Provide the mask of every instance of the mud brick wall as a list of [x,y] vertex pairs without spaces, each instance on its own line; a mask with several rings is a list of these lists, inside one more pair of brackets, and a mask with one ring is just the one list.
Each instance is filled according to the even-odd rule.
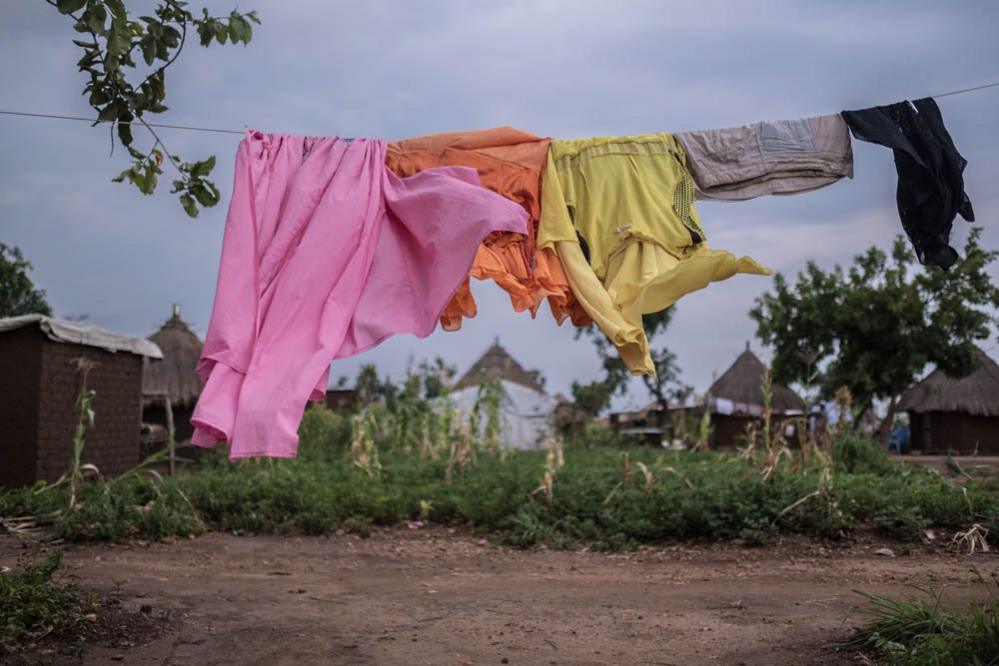
[[910,448],[929,454],[941,454],[953,453],[965,455],[977,454],[982,455],[999,455],[999,417],[988,417],[952,412],[932,412],[928,414],[919,414],[910,412]]
[[[96,391],[93,407],[96,415],[94,427],[88,432],[82,462],[95,464],[103,476],[114,476],[134,467],[139,461],[139,441],[141,413],[142,358],[130,353],[113,353],[92,347],[49,341],[39,329],[28,328],[0,335],[0,375],[7,375],[3,368],[17,368],[15,379],[1,378],[2,395],[17,394],[17,400],[0,399],[0,471],[0,484],[10,487],[29,484],[39,479],[53,481],[66,471],[70,463],[73,434],[78,419],[75,403],[81,379],[73,359],[83,357],[97,364],[88,376],[87,386]],[[37,351],[32,355],[28,354],[31,341],[17,340],[11,345],[9,337],[26,335],[33,337]],[[18,406],[4,403],[18,403],[30,416],[18,416],[12,408]],[[6,425],[9,421],[18,424],[13,434]],[[8,459],[15,462],[11,472],[6,472]],[[26,467],[24,458],[30,458],[34,463]]]
[[42,337],[39,330],[26,328],[0,334],[0,487],[16,487],[34,482],[36,475],[37,436],[39,415],[38,404],[40,380]]

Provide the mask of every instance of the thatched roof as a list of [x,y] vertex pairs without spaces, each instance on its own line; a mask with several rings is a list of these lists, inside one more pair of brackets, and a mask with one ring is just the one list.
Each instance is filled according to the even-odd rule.
[[528,388],[542,394],[546,393],[533,374],[527,371],[514,360],[503,347],[499,345],[498,339],[484,354],[455,384],[454,390],[480,385],[483,378],[508,381]]
[[978,361],[978,368],[965,378],[951,378],[938,368],[903,393],[898,407],[899,411],[909,411],[919,413],[936,411],[943,412],[958,412],[982,416],[999,417],[999,365],[983,351],[976,347],[976,354]]
[[149,337],[163,352],[163,361],[147,362],[144,367],[143,390],[144,394],[169,395],[173,407],[193,405],[200,394],[203,382],[196,375],[195,370],[202,348],[202,342],[180,317],[179,307],[174,306],[173,314],[160,329]]
[[[749,348],[748,343],[746,350],[740,354],[733,364],[710,386],[709,393],[712,398],[728,400],[737,403],[762,406],[764,402],[762,384],[767,367]],[[792,389],[774,383],[772,387],[771,409],[777,412],[802,410],[805,406],[802,400]]]

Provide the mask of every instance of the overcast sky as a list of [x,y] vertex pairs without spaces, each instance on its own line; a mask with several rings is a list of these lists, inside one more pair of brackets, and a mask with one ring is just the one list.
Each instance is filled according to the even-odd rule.
[[[226,128],[389,138],[507,125],[559,138],[712,128],[861,108],[999,80],[999,2],[666,2],[559,0],[532,2],[244,1],[241,10],[257,9],[263,22],[249,46],[201,48],[193,42],[167,74],[168,111],[162,122]],[[191,221],[164,187],[153,198],[109,181],[125,164],[121,150],[109,157],[108,131],[81,123],[0,116],[0,241],[22,247],[57,315],[86,313],[95,324],[146,336],[167,319],[173,302],[201,335],[209,318],[226,209],[223,204]],[[855,178],[809,194],[731,204],[700,204],[701,219],[714,247],[752,256],[784,273],[797,273],[810,258],[829,268],[875,244],[885,248],[901,229],[894,203],[895,174],[889,150],[855,142]],[[567,392],[571,381],[595,378],[600,367],[588,341],[575,341],[571,326],[556,327],[545,307],[535,320],[514,313],[505,294],[488,283],[474,283],[480,314],[457,333],[436,332],[425,341],[403,336],[335,367],[334,374],[353,375],[361,363],[371,362],[398,378],[410,358],[441,356],[464,371],[497,337],[521,364],[544,372],[551,392]],[[87,116],[70,22],[41,0],[5,0],[0,11],[0,109]],[[771,278],[741,275],[683,299],[663,342],[677,353],[685,382],[703,391],[755,335],[747,311]],[[939,100],[945,120],[960,151],[969,161],[965,181],[988,247],[999,246],[999,88]],[[216,180],[228,200],[238,136],[162,130],[171,151],[191,160],[217,154]],[[217,14],[229,13],[233,2],[192,2]],[[958,220],[953,244],[961,248],[970,225]],[[153,3],[128,1],[140,11]],[[639,391],[630,402],[648,401]]]

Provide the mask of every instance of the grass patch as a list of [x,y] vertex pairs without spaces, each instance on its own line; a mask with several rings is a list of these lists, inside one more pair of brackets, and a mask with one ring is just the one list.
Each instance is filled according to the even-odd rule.
[[903,666],[931,665],[938,666],[973,666],[999,663],[999,599],[991,595],[987,601],[970,604],[962,610],[947,605],[938,593],[926,592],[926,599],[898,601],[884,596],[861,593],[871,603],[863,612],[871,619],[854,633],[847,645],[864,650],[879,663]]
[[69,586],[65,585],[56,580],[56,575],[61,566],[61,554],[57,553],[40,562],[0,574],[0,654],[12,654],[34,646],[38,641],[51,636],[67,642],[83,640],[87,621],[85,616],[92,610],[94,603]]

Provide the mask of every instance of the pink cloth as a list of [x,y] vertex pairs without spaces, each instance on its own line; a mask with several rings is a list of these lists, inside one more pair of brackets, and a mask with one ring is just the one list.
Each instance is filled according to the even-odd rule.
[[469,271],[479,244],[492,231],[526,232],[526,214],[520,206],[480,186],[476,170],[462,167],[434,168],[402,180],[385,167],[386,145],[384,141],[305,137],[249,131],[237,152],[234,188],[227,219],[214,306],[197,374],[206,382],[193,415],[194,444],[207,447],[228,440],[231,459],[255,456],[294,457],[297,450],[297,431],[307,400],[323,398],[331,362],[370,349],[392,335],[408,332],[423,338],[433,331],[440,314]]

